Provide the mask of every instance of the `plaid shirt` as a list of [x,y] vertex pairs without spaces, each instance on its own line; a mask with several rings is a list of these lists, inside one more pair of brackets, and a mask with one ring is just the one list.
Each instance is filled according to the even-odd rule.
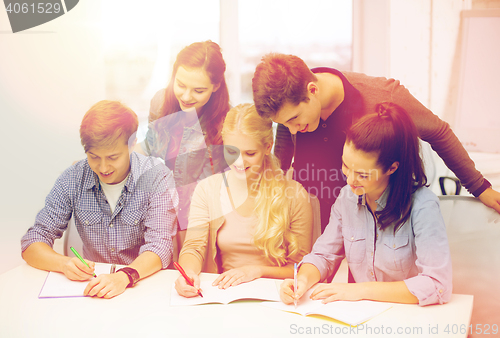
[[76,227],[83,242],[83,257],[93,261],[128,265],[143,252],[150,251],[158,255],[162,262],[162,267],[166,268],[171,261],[173,248],[172,239],[176,232],[175,221],[178,199],[172,172],[157,160],[133,152],[130,157],[131,168],[130,174],[119,198],[114,212],[112,213],[96,174],[92,170],[85,159],[67,169],[58,179],[46,199],[44,208],[38,213],[34,224],[21,239],[22,252],[34,242],[43,242],[52,247],[55,239],[59,239],[67,228],[68,222],[73,214]]

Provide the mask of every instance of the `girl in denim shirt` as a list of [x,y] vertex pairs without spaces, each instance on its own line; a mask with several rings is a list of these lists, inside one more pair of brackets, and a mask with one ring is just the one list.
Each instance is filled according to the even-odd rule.
[[204,178],[221,171],[224,165],[222,148],[217,147],[223,143],[220,133],[224,119],[229,108],[229,96],[224,75],[226,66],[222,56],[220,47],[211,41],[193,43],[180,51],[174,64],[170,81],[166,89],[162,89],[156,93],[151,102],[149,121],[149,127],[145,141],[141,145],[139,152],[152,156],[162,158],[167,166],[173,171],[179,198],[179,206],[177,212],[179,228],[177,239],[179,250],[182,245],[185,234],[191,197],[197,182]]
[[311,299],[322,299],[323,303],[339,300],[369,300],[404,303],[416,303],[420,305],[441,304],[448,302],[452,292],[452,279],[451,260],[444,222],[441,215],[438,198],[425,186],[427,182],[419,152],[418,134],[411,118],[401,107],[391,103],[383,103],[376,106],[376,114],[367,115],[354,124],[347,133],[342,159],[343,171],[347,178],[347,183],[332,208],[329,224],[314,246],[311,253],[302,260],[298,276],[297,291],[293,287],[293,280],[286,280],[282,285],[280,294],[283,302],[288,304],[297,300],[315,284],[336,273],[344,256],[349,266],[349,283],[331,283],[318,285],[311,294]]

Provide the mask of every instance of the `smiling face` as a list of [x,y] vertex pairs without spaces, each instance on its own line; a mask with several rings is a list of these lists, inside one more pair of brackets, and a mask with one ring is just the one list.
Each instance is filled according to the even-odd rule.
[[311,132],[317,129],[320,121],[321,109],[321,105],[317,93],[317,87],[315,83],[311,82],[308,86],[308,100],[301,102],[297,105],[286,101],[273,119],[273,121],[284,125],[289,129],[291,134],[295,134],[298,132]]
[[366,194],[367,198],[373,202],[381,196],[389,184],[390,175],[396,171],[398,167],[398,162],[394,162],[392,166],[385,172],[377,163],[378,159],[378,154],[374,153],[369,153],[356,149],[354,145],[350,142],[346,142],[344,146],[342,158],[342,171],[347,178],[347,182],[350,186],[352,191],[357,195],[361,195]]
[[198,111],[208,102],[213,92],[217,91],[219,88],[219,84],[214,85],[205,71],[201,68],[186,68],[183,66],[179,66],[175,75],[173,88],[174,94],[182,110],[196,109]]
[[259,178],[265,156],[270,154],[272,145],[264,145],[260,144],[252,137],[239,133],[230,133],[224,136],[224,155],[227,161],[230,165],[231,170],[235,177],[240,179],[244,179],[249,183],[253,183]]
[[125,137],[122,136],[114,142],[111,146],[105,147],[91,147],[86,153],[89,165],[91,168],[98,176],[101,181],[107,184],[116,184],[121,182],[128,176],[130,169],[130,149],[127,144]]

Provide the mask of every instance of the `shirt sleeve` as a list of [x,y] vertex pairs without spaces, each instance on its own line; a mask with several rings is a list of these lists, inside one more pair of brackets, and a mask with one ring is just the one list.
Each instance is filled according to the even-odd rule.
[[141,144],[142,149],[146,155],[151,156],[158,157],[164,159],[166,152],[166,147],[162,147],[161,143],[162,139],[159,134],[158,128],[162,125],[158,122],[162,120],[160,117],[165,95],[165,89],[161,89],[163,90],[158,91],[151,100],[149,118],[148,129],[145,140]]
[[292,136],[288,128],[281,124],[278,124],[276,135],[276,139],[274,153],[280,161],[282,170],[287,171],[290,167],[292,159],[294,155],[294,145],[292,140]]
[[161,164],[157,164],[152,170],[157,171],[156,179],[148,183],[157,188],[152,193],[149,203],[146,217],[144,221],[144,238],[145,244],[140,247],[139,255],[146,251],[150,251],[158,255],[162,263],[162,269],[166,269],[172,260],[173,248],[172,238],[175,236],[177,230],[176,221],[176,209],[178,205],[178,197],[173,176],[170,170]]
[[287,187],[286,198],[292,198],[293,207],[290,228],[291,234],[297,238],[298,246],[299,250],[296,255],[291,257],[289,261],[296,263],[300,262],[303,257],[311,251],[312,232],[313,222],[312,208],[309,200],[309,196],[306,190],[297,182],[293,181],[293,186]]
[[331,208],[330,220],[323,233],[316,241],[312,249],[312,252],[304,257],[301,264],[307,263],[312,264],[318,269],[321,275],[320,282],[337,272],[340,265],[345,256],[344,243],[342,233],[342,215],[341,217],[342,192],[334,204]]
[[461,143],[448,124],[424,106],[402,85],[397,80],[389,79],[387,83],[391,91],[391,97],[393,102],[401,106],[411,115],[419,133],[420,138],[430,144],[433,149],[443,160],[448,168],[453,171],[470,193],[477,197],[491,185],[475,167],[474,163]]
[[433,197],[424,199],[421,195],[415,198],[411,218],[413,230],[415,238],[416,256],[416,264],[418,271],[418,275],[404,281],[410,292],[417,297],[421,306],[435,304],[443,304],[450,300],[452,293],[452,270],[451,259],[445,225],[440,211],[439,202],[436,196],[431,192],[427,190],[424,195]]
[[74,173],[75,166],[69,168],[64,172],[59,177],[45,200],[45,204],[43,208],[37,215],[34,224],[21,239],[21,248],[23,253],[32,243],[41,242],[48,244],[51,248],[55,240],[61,238],[64,232],[67,228],[68,223],[71,217],[73,209],[68,189],[72,181],[70,178]]
[[[208,202],[207,200],[208,196],[206,188],[209,179],[205,179],[198,184],[195,188],[191,202],[188,222],[188,226],[184,243],[179,256],[180,257],[184,255],[193,255],[198,261],[202,269],[208,248],[210,220],[210,216]],[[217,196],[217,194],[212,194],[212,196]]]

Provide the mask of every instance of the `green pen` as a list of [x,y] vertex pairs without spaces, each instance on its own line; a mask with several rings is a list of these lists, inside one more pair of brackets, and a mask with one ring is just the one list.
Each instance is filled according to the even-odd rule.
[[[86,266],[90,268],[90,267],[80,255],[73,247],[70,247],[71,251],[75,254],[75,256],[83,262]],[[93,277],[95,278],[97,277],[95,273],[93,273]]]

